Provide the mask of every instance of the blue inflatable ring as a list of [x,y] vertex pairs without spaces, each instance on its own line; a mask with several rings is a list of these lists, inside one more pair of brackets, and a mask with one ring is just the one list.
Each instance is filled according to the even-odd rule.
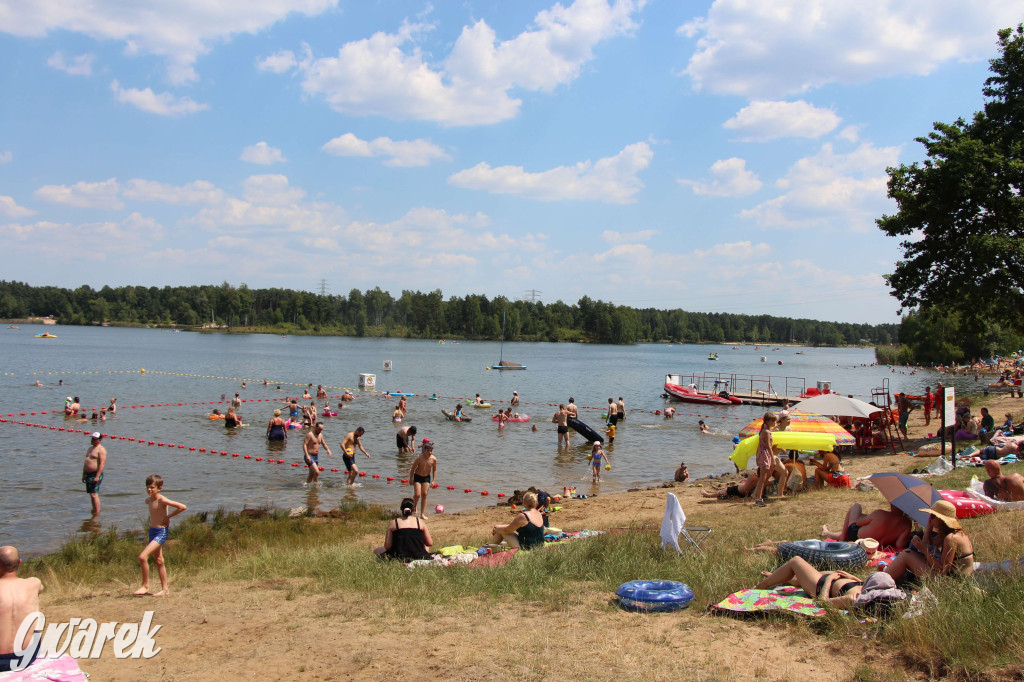
[[625,583],[619,586],[616,593],[622,607],[628,610],[647,612],[653,612],[672,611],[686,608],[694,598],[693,592],[689,586],[681,582],[662,580],[639,580]]

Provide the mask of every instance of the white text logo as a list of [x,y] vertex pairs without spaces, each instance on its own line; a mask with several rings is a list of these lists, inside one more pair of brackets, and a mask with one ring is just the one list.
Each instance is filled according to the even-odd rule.
[[153,611],[145,611],[141,623],[124,623],[110,622],[100,623],[90,618],[83,619],[73,618],[68,623],[52,623],[44,628],[45,618],[41,612],[30,613],[23,621],[16,635],[15,642],[24,642],[29,632],[34,632],[30,642],[26,648],[16,648],[15,653],[20,660],[11,664],[11,669],[17,671],[25,669],[34,658],[57,659],[66,653],[76,659],[99,658],[105,645],[112,641],[115,658],[151,658],[162,650],[156,646],[153,638],[162,626],[152,626]]

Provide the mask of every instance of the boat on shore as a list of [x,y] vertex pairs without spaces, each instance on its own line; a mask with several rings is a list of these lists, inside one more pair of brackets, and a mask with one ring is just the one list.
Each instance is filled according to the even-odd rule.
[[702,404],[730,406],[743,403],[740,399],[729,395],[727,391],[722,391],[718,394],[699,391],[695,384],[683,385],[681,376],[669,374],[666,378],[664,386],[665,393],[670,397],[683,402]]

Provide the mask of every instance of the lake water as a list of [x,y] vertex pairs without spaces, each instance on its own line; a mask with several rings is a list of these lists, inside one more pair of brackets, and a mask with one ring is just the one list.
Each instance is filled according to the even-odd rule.
[[[22,421],[187,446],[171,448],[107,438],[108,462],[101,490],[103,524],[135,529],[146,526],[144,477],[155,472],[165,477],[165,495],[189,505],[189,512],[258,505],[335,507],[340,501],[359,500],[396,506],[412,490],[396,481],[408,477],[412,455],[398,455],[391,416],[396,399],[361,395],[336,417],[327,419],[325,434],[335,457],[321,456],[323,488],[315,492],[303,488],[306,470],[289,464],[302,461],[302,431],[293,431],[284,447],[265,441],[265,427],[278,400],[300,396],[306,383],[323,384],[333,396],[346,386],[358,394],[359,373],[376,373],[378,390],[442,396],[439,402],[413,396],[405,422],[436,443],[440,487],[429,494],[430,508],[440,502],[449,512],[496,503],[496,494],[534,486],[553,491],[575,485],[580,493],[609,492],[670,480],[680,460],[686,460],[694,477],[730,470],[731,437],[764,410],[753,406],[716,407],[676,404],[682,414],[669,421],[652,413],[667,403],[661,397],[665,374],[711,371],[805,377],[809,385],[828,379],[835,390],[870,400],[870,390],[889,378],[892,390],[918,393],[941,378],[928,371],[911,376],[875,366],[872,349],[838,349],[665,345],[609,346],[580,344],[506,343],[503,358],[528,365],[527,371],[487,371],[498,359],[498,343],[183,333],[160,330],[22,325],[20,330],[0,330],[0,415]],[[53,549],[75,533],[89,528],[89,501],[80,479],[87,435],[0,422],[1,509],[0,544],[13,544],[30,554]],[[551,416],[571,395],[582,408],[606,405],[608,397],[623,397],[630,412],[608,453],[613,466],[599,486],[592,486],[587,458],[590,448],[577,436],[572,448],[558,450]],[[497,405],[510,399],[515,389],[523,399],[518,412],[531,415],[532,423],[516,423],[499,430],[487,410],[466,409],[473,423],[448,423],[439,411],[477,393]],[[345,486],[339,443],[345,432],[364,426],[363,442],[372,459],[357,453],[358,467],[369,474],[354,489]],[[62,411],[65,396],[79,396],[84,407],[101,407],[116,395],[120,411],[101,426],[65,421]],[[192,405],[232,397],[237,390],[245,401],[240,411],[249,427],[231,431],[205,417],[215,405]],[[601,428],[601,409],[581,409],[581,420]],[[249,460],[197,452],[202,448],[252,456]],[[702,436],[696,428],[699,417],[711,424],[712,434]],[[256,457],[284,459],[285,465],[254,461]],[[57,339],[33,338],[46,329],[58,335]],[[708,362],[708,352],[719,352],[719,361]]]

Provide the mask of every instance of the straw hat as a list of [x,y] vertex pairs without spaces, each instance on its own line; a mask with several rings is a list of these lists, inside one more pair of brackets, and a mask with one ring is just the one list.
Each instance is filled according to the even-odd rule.
[[950,529],[963,529],[956,517],[956,508],[952,503],[946,500],[938,500],[929,508],[922,508],[917,511],[926,512],[944,522]]

